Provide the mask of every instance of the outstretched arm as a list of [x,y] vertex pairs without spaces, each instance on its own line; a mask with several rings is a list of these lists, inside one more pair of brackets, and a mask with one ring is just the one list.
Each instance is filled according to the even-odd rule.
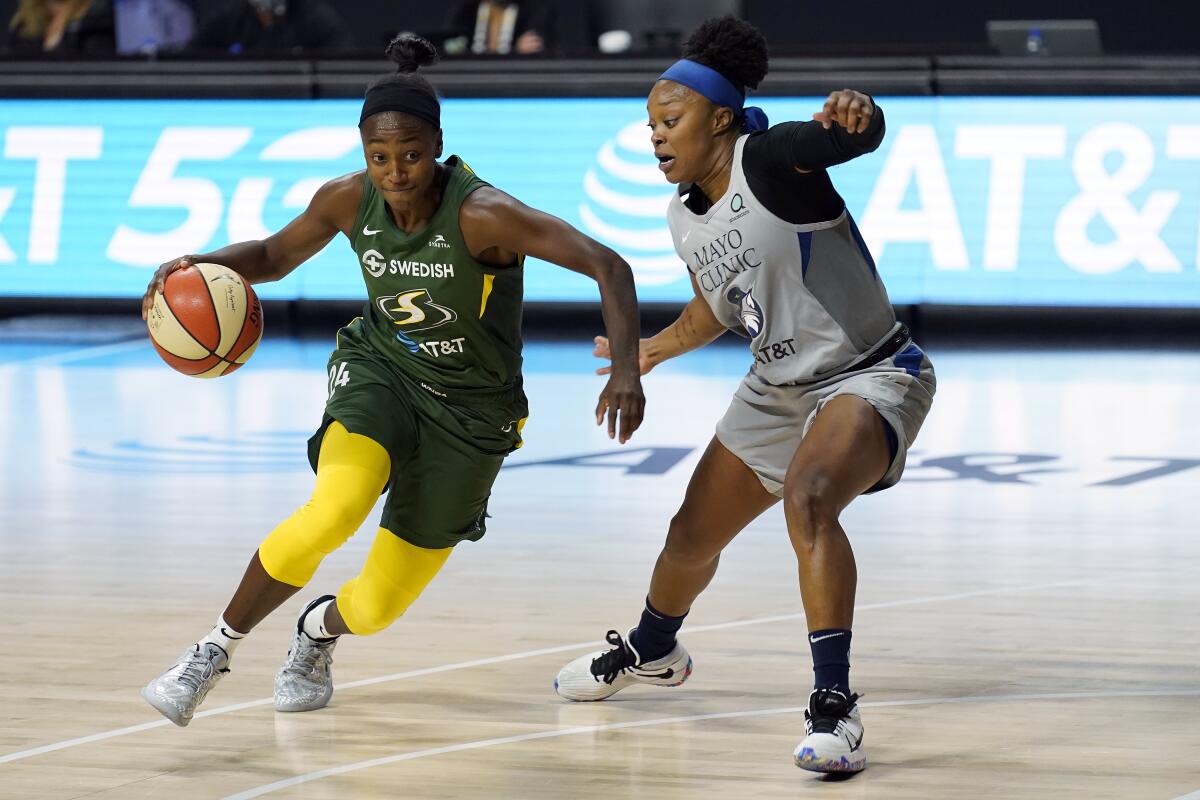
[[[641,374],[645,374],[662,362],[699,348],[713,341],[726,331],[726,327],[716,319],[707,303],[701,298],[693,275],[692,282],[696,294],[685,307],[677,319],[653,337],[641,340],[639,351],[639,369]],[[595,337],[594,355],[603,358],[612,358],[607,337]],[[598,368],[597,375],[609,374],[613,369],[609,366]]]
[[143,299],[142,314],[144,319],[152,306],[155,293],[162,291],[166,278],[171,272],[200,263],[214,263],[229,267],[253,284],[279,280],[317,253],[341,230],[346,232],[353,222],[361,196],[361,172],[328,181],[316,193],[307,208],[280,231],[264,239],[234,243],[207,254],[182,256],[162,264],[153,275]]
[[607,411],[609,437],[618,437],[623,444],[641,424],[645,402],[637,366],[639,321],[636,293],[631,269],[623,259],[610,249],[581,233],[562,220],[529,207],[501,191],[491,188],[481,188],[471,194],[460,210],[460,223],[464,238],[472,254],[477,257],[490,253],[512,257],[519,253],[539,258],[593,278],[598,283],[605,326],[612,342],[614,372],[599,399],[596,411],[598,425]]

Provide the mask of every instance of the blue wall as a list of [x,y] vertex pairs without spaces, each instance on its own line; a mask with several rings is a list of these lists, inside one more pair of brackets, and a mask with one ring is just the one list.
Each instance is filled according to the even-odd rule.
[[[874,252],[894,302],[1005,305],[1200,306],[1200,100],[1171,98],[881,98],[890,126],[881,150],[831,173]],[[361,168],[356,101],[55,101],[0,101],[0,296],[128,297],[140,295],[154,266],[164,259],[274,232],[299,212],[322,180]],[[447,153],[460,153],[481,176],[533,206],[554,213],[611,245],[635,266],[643,301],[682,301],[691,296],[685,270],[671,250],[663,213],[670,189],[653,166],[641,99],[483,100],[450,99],[443,110]],[[341,237],[279,284],[260,287],[265,298],[361,298],[360,269]],[[531,262],[526,286],[528,300],[585,301],[596,299],[594,284],[561,268]],[[808,119],[819,99],[763,99],[772,120]]]

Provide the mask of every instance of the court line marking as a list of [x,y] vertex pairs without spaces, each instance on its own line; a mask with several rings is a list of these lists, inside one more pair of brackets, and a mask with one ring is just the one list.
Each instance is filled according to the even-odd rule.
[[[283,789],[374,767],[445,754],[565,736],[625,730],[653,726],[725,719],[757,717],[799,713],[807,709],[807,705],[740,711],[711,713],[575,727],[480,740],[397,754],[314,771],[260,786],[227,797],[223,800],[249,800]],[[1040,693],[1005,695],[980,695],[956,697],[941,697],[859,703],[862,708],[881,708],[926,705],[1014,702],[1041,700],[1108,699],[1120,697],[1167,697],[1200,696],[1200,690],[1158,691],[1143,691],[1084,692],[1078,693]],[[1196,793],[1176,800],[1187,800],[1200,794]]]
[[[598,641],[590,640],[575,643],[424,668],[335,685],[335,690],[340,691],[440,673],[496,664],[600,646]],[[1001,594],[1008,594],[1092,583],[1096,580],[1077,580],[999,588],[876,603],[856,607],[855,612],[875,610]],[[153,721],[61,741],[0,756],[0,765],[73,747],[111,739],[173,724],[164,719]],[[804,618],[804,612],[792,613],[690,627],[686,630],[687,635],[725,629]],[[196,713],[194,719],[215,716],[273,704],[273,698],[265,698],[220,707]]]
[[15,369],[33,366],[41,366],[58,365],[82,360],[127,352],[151,346],[148,339],[139,338],[110,344],[92,346],[21,360],[6,362],[4,366]]
[[1175,800],[1200,800],[1200,790],[1183,795],[1173,799]]

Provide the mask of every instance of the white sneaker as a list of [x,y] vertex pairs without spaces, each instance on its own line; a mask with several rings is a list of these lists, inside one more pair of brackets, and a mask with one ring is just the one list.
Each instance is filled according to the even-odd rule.
[[301,612],[288,654],[274,681],[274,706],[278,712],[300,712],[316,710],[325,707],[330,701],[334,687],[332,677],[332,654],[338,641],[337,637],[327,640],[314,639],[304,632],[303,625],[305,617],[311,609],[334,596],[323,596],[315,599]]
[[635,649],[613,629],[606,634],[606,641],[613,646],[612,650],[595,652],[575,659],[561,669],[554,682],[556,692],[564,698],[575,701],[596,701],[606,699],[627,686],[638,683],[662,686],[678,686],[688,679],[693,669],[692,659],[682,644],[677,641],[672,651],[665,656],[650,662],[641,663],[641,658]]
[[864,731],[857,702],[859,695],[852,694],[848,697],[835,689],[817,689],[810,694],[809,707],[805,712],[806,735],[793,752],[796,766],[806,770],[823,773],[857,773],[866,767],[866,753],[861,747]]
[[213,643],[197,644],[187,650],[175,665],[143,688],[140,693],[146,701],[173,723],[181,727],[187,727],[197,707],[216,683],[228,672],[228,657],[224,649]]

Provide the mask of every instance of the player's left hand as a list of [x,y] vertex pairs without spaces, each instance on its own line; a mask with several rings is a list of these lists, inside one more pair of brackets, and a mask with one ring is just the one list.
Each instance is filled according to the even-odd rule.
[[629,440],[642,423],[645,406],[645,400],[639,375],[621,370],[614,372],[600,395],[596,411],[597,426],[603,423],[607,411],[607,425],[609,438],[617,438],[619,432],[619,442],[623,444]]
[[875,108],[870,96],[855,90],[845,89],[831,93],[825,102],[822,111],[813,114],[813,120],[821,122],[826,131],[836,124],[841,126],[850,133],[862,133],[870,124]]

